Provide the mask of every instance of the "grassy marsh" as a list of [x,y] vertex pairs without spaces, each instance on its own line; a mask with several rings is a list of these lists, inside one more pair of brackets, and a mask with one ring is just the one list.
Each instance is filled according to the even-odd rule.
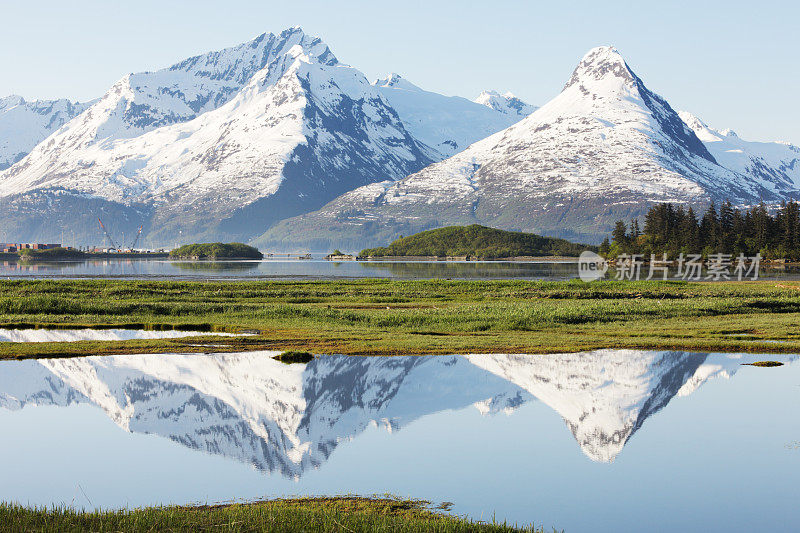
[[52,357],[118,353],[236,351],[263,349],[368,355],[467,353],[541,353],[610,348],[626,348],[789,353],[800,352],[800,283],[770,281],[710,283],[652,282],[449,281],[443,280],[417,281],[362,280],[350,281],[274,281],[204,282],[88,280],[0,280],[0,327],[139,327],[237,331],[258,330],[258,336],[221,338],[208,336],[153,340],[27,344],[0,343],[0,358]]
[[252,503],[186,507],[159,507],[120,511],[84,512],[63,508],[31,509],[13,504],[0,504],[0,531],[62,532],[67,531],[128,531],[132,532],[167,531],[280,532],[364,532],[371,531],[457,533],[466,532],[508,533],[515,532],[544,532],[532,526],[521,528],[500,524],[484,524],[448,515],[430,508],[427,502],[386,498],[339,497],[335,498],[313,498],[283,499]]

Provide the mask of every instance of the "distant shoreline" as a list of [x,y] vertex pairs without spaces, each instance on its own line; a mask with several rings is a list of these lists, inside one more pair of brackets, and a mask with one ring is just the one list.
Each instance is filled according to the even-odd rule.
[[0,260],[33,261],[60,261],[64,260],[81,261],[95,259],[152,259],[165,258],[169,257],[169,252],[143,253],[99,253],[83,252],[79,255],[47,255],[23,257],[18,253],[14,252],[2,252],[0,255]]
[[[561,256],[522,256],[502,258],[472,258],[468,256],[449,256],[445,257],[429,256],[380,256],[378,257],[360,257],[355,260],[362,262],[514,262],[541,263],[548,262],[571,263],[578,263],[579,257]],[[330,261],[338,261],[335,259],[330,259]]]

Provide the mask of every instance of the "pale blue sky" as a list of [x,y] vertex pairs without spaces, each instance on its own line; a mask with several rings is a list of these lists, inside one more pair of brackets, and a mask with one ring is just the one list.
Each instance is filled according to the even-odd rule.
[[128,72],[157,69],[192,55],[237,44],[266,31],[276,32],[296,24],[324,39],[340,60],[361,69],[370,79],[394,71],[426,89],[473,98],[484,88],[513,92],[533,104],[541,105],[558,93],[578,61],[591,46],[614,44],[649,87],[668,99],[675,108],[689,110],[716,128],[731,128],[749,140],[788,140],[800,145],[800,31],[800,7],[786,2],[705,1],[701,0],[669,2],[561,1],[535,2],[500,0],[476,2],[464,1],[268,1],[146,0],[119,2],[106,0],[36,1],[3,0],[0,9],[0,96],[15,93],[30,98],[66,97],[84,100],[101,95],[112,83]]

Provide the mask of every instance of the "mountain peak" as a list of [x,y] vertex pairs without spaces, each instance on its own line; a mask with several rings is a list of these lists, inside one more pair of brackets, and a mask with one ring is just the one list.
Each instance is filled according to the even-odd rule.
[[26,101],[22,96],[16,95],[8,95],[10,96],[0,98],[0,110],[8,109],[15,106],[24,104]]
[[393,88],[414,91],[421,91],[423,90],[396,73],[391,73],[390,75],[383,78],[376,79],[372,84],[377,87]]
[[473,100],[476,103],[483,105],[501,113],[508,115],[518,115],[521,117],[525,117],[536,111],[537,107],[526,103],[509,91],[503,94],[493,90],[483,90],[478,97]]
[[566,89],[574,85],[581,85],[590,84],[612,79],[620,80],[625,84],[632,84],[637,79],[618,50],[612,46],[601,46],[592,49],[585,55],[574,71],[570,79],[564,87]]

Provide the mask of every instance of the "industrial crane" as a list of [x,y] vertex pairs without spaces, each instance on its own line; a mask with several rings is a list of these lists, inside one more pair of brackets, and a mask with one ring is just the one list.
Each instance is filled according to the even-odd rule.
[[143,225],[139,225],[136,236],[130,248],[131,251],[134,251],[140,237],[143,229]]
[[101,219],[99,218],[98,217],[98,221],[101,228],[110,244],[112,249],[118,249],[103,223]]

